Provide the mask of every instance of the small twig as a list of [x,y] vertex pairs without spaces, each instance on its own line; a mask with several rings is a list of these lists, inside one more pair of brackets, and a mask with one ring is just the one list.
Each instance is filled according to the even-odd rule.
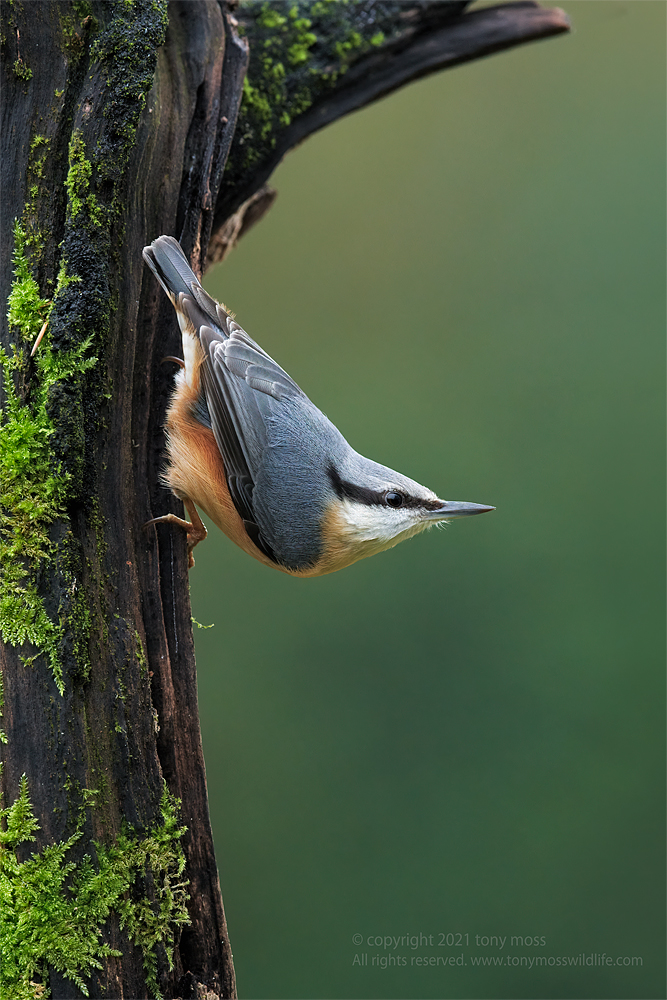
[[31,352],[30,357],[34,356],[45,333],[49,323],[49,319],[47,318],[42,327],[40,331],[32,348]]

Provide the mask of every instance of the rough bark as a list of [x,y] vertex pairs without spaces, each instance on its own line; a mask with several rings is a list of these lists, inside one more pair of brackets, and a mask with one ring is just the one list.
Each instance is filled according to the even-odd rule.
[[[527,2],[465,14],[465,2],[331,4],[341,39],[357,39],[332,66],[325,25],[299,30],[307,60],[313,58],[309,95],[268,130],[246,108],[242,134],[235,131],[250,48],[271,29],[261,4],[250,4],[235,15],[218,0],[141,0],[56,0],[2,3],[2,234],[0,278],[4,299],[17,284],[21,258],[38,285],[31,322],[0,317],[5,361],[16,351],[2,429],[2,592],[5,640],[0,653],[4,693],[2,793],[6,809],[26,792],[39,825],[28,838],[4,841],[20,864],[42,856],[47,845],[67,844],[62,863],[75,863],[59,890],[69,906],[86,878],[85,855],[95,870],[103,865],[105,848],[135,859],[131,879],[98,920],[103,940],[123,956],[97,954],[99,968],[81,958],[79,986],[72,979],[72,962],[50,949],[32,977],[36,997],[42,979],[53,997],[143,997],[159,991],[168,997],[234,997],[234,974],[211,836],[198,714],[185,537],[178,532],[141,530],[148,519],[182,507],[159,483],[164,444],[162,426],[173,372],[161,358],[180,351],[171,305],[142,265],[141,248],[160,233],[176,234],[199,272],[208,260],[221,258],[274,201],[265,181],[286,150],[320,127],[425,73],[567,28],[563,14]],[[30,510],[20,512],[10,485],[21,413],[47,434],[22,468]],[[169,835],[167,861],[151,867],[146,851],[152,837],[166,837],[165,787],[178,798],[185,835]],[[286,72],[285,100],[303,92],[302,59]],[[39,398],[51,359],[74,358]],[[189,924],[178,920],[178,877],[187,882]],[[51,508],[37,516],[37,499],[48,494],[49,475],[59,484]],[[20,533],[19,522],[47,541],[37,553]],[[33,358],[29,351],[46,317],[49,329]],[[175,871],[179,843],[184,851],[185,873]],[[20,818],[17,810],[3,818],[5,832]],[[29,996],[6,979],[6,995]],[[159,918],[166,891],[177,897]],[[19,220],[23,244],[12,237],[13,220]],[[51,922],[63,939],[70,924]],[[293,5],[272,5],[287,16]],[[24,613],[25,631],[12,624]]]

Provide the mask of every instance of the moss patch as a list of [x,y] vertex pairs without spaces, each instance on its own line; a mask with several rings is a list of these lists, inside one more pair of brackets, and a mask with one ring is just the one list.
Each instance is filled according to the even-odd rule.
[[104,213],[95,195],[89,191],[90,180],[92,175],[92,165],[85,155],[85,146],[80,131],[74,131],[69,144],[69,167],[65,183],[68,199],[67,211],[70,218],[76,218],[86,207],[89,216],[94,225],[99,226],[104,222]]
[[[82,572],[81,555],[70,532],[56,525],[76,503],[85,504],[95,522],[98,556],[103,554],[103,535],[94,503],[94,469],[87,447],[87,436],[99,430],[100,401],[110,396],[100,365],[91,380],[83,377],[95,363],[91,345],[101,348],[108,335],[114,305],[109,281],[112,247],[110,230],[123,212],[126,199],[122,181],[148,91],[153,82],[158,48],[164,41],[167,24],[167,2],[114,4],[111,18],[90,48],[90,65],[100,61],[106,82],[101,108],[103,134],[88,148],[82,130],[73,132],[69,144],[65,190],[67,198],[62,260],[71,262],[72,277],[62,263],[52,301],[41,296],[35,272],[45,238],[36,228],[37,204],[50,142],[41,134],[31,141],[26,204],[22,221],[15,226],[14,280],[9,300],[9,324],[16,343],[0,355],[7,401],[0,417],[0,633],[5,641],[18,646],[28,641],[47,657],[61,695],[64,690],[63,662],[84,680],[90,669],[88,646],[92,617],[83,589],[77,584]],[[89,0],[79,0],[71,8],[79,20],[92,17]],[[32,363],[28,352],[47,320],[49,327]],[[57,594],[58,608],[47,611],[40,595],[49,590]],[[85,30],[99,28],[90,21]]]
[[[28,641],[47,656],[60,693],[64,690],[62,671],[58,649],[62,636],[62,626],[49,618],[37,590],[39,573],[44,562],[54,551],[48,530],[56,519],[64,515],[70,475],[53,462],[50,441],[54,428],[47,410],[52,389],[64,379],[81,373],[95,364],[95,358],[85,356],[90,346],[90,339],[71,351],[51,351],[47,332],[35,357],[37,377],[31,381],[29,401],[21,402],[12,373],[24,373],[28,363],[28,351],[50,314],[54,304],[42,298],[28,262],[25,232],[17,221],[14,231],[14,260],[15,278],[9,300],[8,322],[20,339],[10,355],[0,348],[0,358],[4,371],[5,407],[0,413],[0,632],[4,641],[18,647]],[[53,300],[75,280],[68,276],[63,262]]]
[[48,198],[51,193],[45,183],[45,169],[47,158],[50,152],[51,140],[42,134],[37,134],[31,139],[27,168],[27,182],[26,186],[27,198],[22,220],[23,242],[25,253],[25,258],[33,268],[38,264],[42,253],[43,241],[37,225],[37,220],[40,201],[44,196]]
[[237,13],[240,31],[247,36],[250,44],[250,60],[227,176],[234,178],[274,149],[280,132],[336,84],[352,63],[402,30],[400,15],[402,4],[390,1],[374,5],[356,0],[244,0]]
[[[0,670],[0,718],[2,718],[4,705],[4,699],[3,676]],[[3,729],[0,729],[0,743],[7,743],[7,738],[6,734]]]
[[164,42],[168,23],[167,0],[152,0],[151,4],[142,0],[127,0],[124,4],[115,4],[113,20],[98,36],[91,48],[91,65],[96,61],[102,62],[107,81],[107,91],[103,112],[106,122],[105,134],[100,140],[95,151],[96,167],[101,178],[117,181],[121,176],[134,143],[137,128],[154,78],[157,50]]
[[32,78],[33,72],[31,68],[27,66],[23,59],[19,56],[15,61],[13,65],[13,69],[15,76],[25,81],[28,81]]
[[43,135],[37,134],[32,140],[30,146],[30,167],[35,176],[39,178],[43,177],[44,164],[50,144],[50,140]]
[[148,661],[139,632],[135,629],[134,633],[136,658],[140,668],[140,675],[143,680],[147,680],[149,675],[148,670]]
[[97,20],[93,17],[91,4],[85,0],[71,0],[72,15],[58,11],[63,38],[63,46],[71,61],[75,63],[84,53],[86,46],[86,37],[89,30],[97,30],[98,25]]
[[76,16],[81,20],[88,16],[92,15],[92,8],[90,0],[71,0],[72,4],[72,8]]
[[[183,879],[185,860],[180,841],[186,830],[178,821],[179,801],[171,796],[165,785],[160,805],[161,820],[143,837],[126,825],[111,845],[94,844],[95,856],[86,855],[77,863],[69,859],[71,850],[82,835],[83,814],[92,794],[88,793],[75,834],[66,840],[49,846],[20,862],[16,849],[22,844],[32,842],[39,827],[30,802],[26,776],[22,777],[18,796],[11,806],[0,811],[0,942],[3,958],[0,974],[0,994],[7,1000],[34,1000],[48,997],[48,966],[54,967],[88,996],[85,980],[108,956],[123,954],[100,941],[104,925],[111,913],[116,911],[133,944],[141,949],[147,985],[152,997],[162,998],[157,982],[157,948],[163,947],[171,970],[176,932],[189,921],[187,910],[187,883]],[[156,892],[153,902],[140,896],[136,885],[144,878],[150,879]]]

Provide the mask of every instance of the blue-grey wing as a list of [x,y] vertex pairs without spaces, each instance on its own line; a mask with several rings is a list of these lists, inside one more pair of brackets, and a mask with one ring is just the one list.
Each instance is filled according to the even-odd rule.
[[268,540],[261,530],[253,503],[253,491],[263,465],[268,444],[268,425],[276,410],[288,399],[307,399],[291,377],[244,332],[202,288],[192,288],[198,305],[207,315],[202,317],[191,298],[182,297],[181,304],[197,332],[204,354],[201,372],[201,380],[212,431],[224,462],[227,481],[231,497],[249,535],[257,546],[274,561],[278,561]]

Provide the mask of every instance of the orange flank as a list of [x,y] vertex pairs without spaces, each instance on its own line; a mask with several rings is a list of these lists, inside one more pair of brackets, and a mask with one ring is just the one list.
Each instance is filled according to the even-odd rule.
[[247,534],[243,522],[232,501],[225,476],[224,464],[212,431],[198,422],[191,412],[199,394],[199,370],[203,357],[200,346],[197,342],[198,358],[191,385],[187,383],[182,373],[178,373],[172,398],[167,414],[166,427],[169,464],[163,475],[164,481],[182,501],[196,504],[236,544],[253,557],[270,566],[274,565],[254,544]]

